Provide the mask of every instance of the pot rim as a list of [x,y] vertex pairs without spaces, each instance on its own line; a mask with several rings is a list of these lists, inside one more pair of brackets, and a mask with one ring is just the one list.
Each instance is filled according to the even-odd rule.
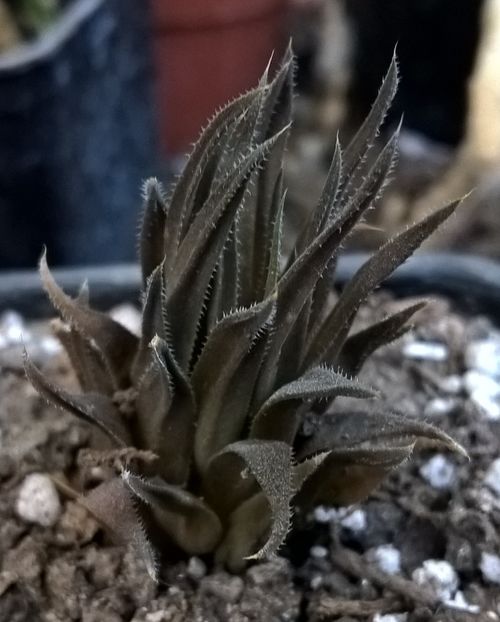
[[[493,322],[500,323],[500,262],[475,255],[449,252],[420,253],[411,258],[384,281],[381,287],[393,292],[396,296],[425,297],[432,294],[445,296],[451,299],[461,308],[469,312],[488,315]],[[122,303],[139,301],[141,279],[139,267],[135,264],[112,264],[112,265],[57,268],[53,270],[54,278],[69,295],[76,295],[82,283],[88,280],[92,304],[97,308],[105,309]],[[42,288],[38,273],[34,270],[13,270],[0,273],[0,312],[10,309],[16,310],[30,319],[43,318],[53,316],[54,312]],[[334,284],[342,287],[371,255],[370,253],[346,253],[339,258]]]
[[19,44],[0,55],[0,71],[7,71],[24,70],[37,63],[42,62],[46,59],[56,54],[81,26],[85,22],[92,17],[97,10],[104,4],[105,0],[75,0],[63,9],[59,17],[42,34],[32,41]]

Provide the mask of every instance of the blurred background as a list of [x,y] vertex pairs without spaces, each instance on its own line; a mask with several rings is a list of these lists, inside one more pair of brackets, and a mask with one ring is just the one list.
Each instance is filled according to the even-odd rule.
[[47,244],[51,265],[107,264],[134,260],[141,181],[154,174],[167,183],[181,170],[186,153],[209,117],[225,102],[255,84],[272,54],[275,64],[292,36],[298,60],[295,122],[287,156],[287,179],[291,228],[298,225],[319,195],[337,132],[345,144],[370,108],[396,45],[402,78],[399,93],[384,130],[395,128],[404,112],[400,162],[394,180],[379,209],[369,215],[371,227],[361,230],[350,240],[350,248],[368,249],[438,205],[475,189],[456,218],[431,243],[433,247],[500,257],[500,0],[227,0],[0,0],[0,270],[35,266],[43,244]]

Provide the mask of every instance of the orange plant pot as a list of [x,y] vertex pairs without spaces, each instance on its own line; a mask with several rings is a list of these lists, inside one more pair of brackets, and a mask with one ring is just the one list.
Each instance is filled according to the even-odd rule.
[[256,83],[273,52],[279,57],[287,40],[289,0],[151,0],[158,103],[162,142],[165,153],[171,156],[186,153],[209,117],[228,100],[245,91]]

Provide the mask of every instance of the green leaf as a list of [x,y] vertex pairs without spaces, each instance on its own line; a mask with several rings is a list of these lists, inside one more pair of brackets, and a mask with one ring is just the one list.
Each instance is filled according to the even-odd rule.
[[234,573],[239,573],[245,568],[248,559],[259,545],[263,544],[265,536],[269,532],[272,521],[271,509],[265,493],[259,492],[241,503],[230,515],[224,537],[215,554],[216,563],[227,568]]
[[455,211],[461,200],[457,200],[436,211],[416,224],[401,233],[384,244],[356,273],[345,287],[337,303],[323,324],[310,348],[306,361],[307,365],[317,364],[318,362],[335,360],[341,350],[356,314],[360,306],[374,289],[401,264]]
[[277,181],[275,191],[275,196],[272,202],[277,202],[278,206],[275,221],[273,227],[273,232],[270,251],[269,263],[267,269],[267,273],[265,289],[265,297],[269,296],[275,290],[278,280],[280,269],[281,247],[283,232],[283,214],[286,197],[286,193],[282,189],[282,174],[280,174]]
[[[397,152],[398,129],[382,151],[352,201],[344,208],[343,212],[332,216],[324,229],[298,258],[293,263],[280,279],[278,283],[278,295],[276,329],[270,347],[269,354],[262,373],[263,378],[257,398],[259,404],[269,396],[274,386],[283,345],[287,337],[312,293],[319,279],[337,252],[342,242],[356,224],[364,211],[369,208],[380,194],[394,164]],[[306,368],[316,364],[307,360]]]
[[205,299],[207,288],[238,211],[242,205],[248,176],[265,158],[272,146],[279,138],[279,133],[253,150],[236,166],[234,174],[209,197],[193,222],[181,245],[175,267],[169,286],[167,313],[171,324],[175,352],[181,366],[186,369],[190,361],[197,328],[200,318],[200,310]]
[[125,470],[122,474],[122,479],[132,494],[148,506],[157,523],[183,551],[191,555],[199,555],[211,552],[219,542],[222,532],[222,526],[216,514],[201,500],[190,493],[177,486],[170,485],[159,478],[152,480],[144,479]]
[[340,144],[337,136],[334,153],[321,195],[315,208],[311,213],[297,241],[294,252],[296,256],[300,255],[314,240],[317,235],[323,230],[331,216],[336,206],[336,202],[339,196],[339,191],[341,186],[342,170],[342,153]]
[[130,434],[117,408],[108,396],[92,393],[86,393],[82,395],[74,395],[50,382],[30,360],[25,352],[24,361],[24,367],[27,378],[44,399],[57,407],[68,411],[80,418],[98,427],[118,446],[124,447],[131,444]]
[[46,261],[45,252],[40,259],[40,273],[43,285],[51,301],[66,322],[71,326],[87,340],[93,340],[104,357],[107,367],[112,374],[118,388],[127,388],[129,381],[129,369],[138,344],[138,338],[107,315],[90,309],[66,295],[56,283],[51,274]]
[[388,412],[381,409],[370,412],[351,412],[335,413],[331,415],[322,415],[319,420],[317,431],[305,442],[299,453],[299,460],[308,457],[316,453],[328,450],[338,450],[354,452],[358,450],[369,451],[383,451],[387,448],[415,445],[419,447],[441,447],[466,456],[465,450],[443,431],[430,424],[417,420],[409,418],[395,412]]
[[[211,457],[220,450],[228,436],[232,436],[233,424],[226,430],[222,417],[226,396],[230,393],[231,386],[238,370],[258,334],[271,319],[274,312],[274,300],[272,298],[246,309],[237,310],[224,318],[218,323],[210,334],[192,373],[192,381],[199,409],[195,440],[195,460],[200,471],[204,472]],[[233,423],[239,428],[243,422],[237,418]]]
[[387,446],[381,449],[371,448],[340,449],[329,452],[315,471],[304,482],[294,501],[304,512],[315,505],[322,504],[345,507],[364,500],[382,481],[391,471],[410,457],[413,449],[413,444],[397,446]]
[[406,324],[415,313],[422,309],[427,304],[424,302],[420,302],[409,306],[359,331],[347,338],[339,356],[337,363],[340,368],[346,373],[353,375],[357,375],[364,363],[377,349],[398,339],[408,331],[413,326]]
[[[241,471],[240,480],[250,475],[254,478],[268,502],[271,510],[271,527],[267,540],[259,550],[248,556],[249,559],[258,559],[275,554],[287,535],[290,525],[291,518],[290,501],[293,493],[292,480],[292,454],[291,447],[285,443],[270,441],[249,440],[236,442],[228,446],[212,459],[209,467],[208,478],[217,483],[217,478],[229,478],[228,486],[222,489],[225,495],[233,495],[234,489],[231,483],[231,478],[235,472]],[[231,454],[238,458],[243,468],[237,469],[236,463],[232,465],[231,474],[226,471],[227,462],[223,459]]]
[[307,401],[313,403],[317,400],[331,398],[337,396],[349,396],[363,399],[376,397],[376,393],[369,389],[333,370],[325,367],[316,367],[307,372],[297,380],[285,385],[276,391],[263,405],[253,420],[250,433],[251,438],[282,441],[292,445],[301,422],[299,408],[303,402]]
[[62,344],[68,356],[79,383],[83,391],[97,392],[106,395],[112,396],[115,390],[113,378],[112,374],[106,365],[105,358],[92,341],[86,339],[73,328],[58,318],[51,321],[52,331]]
[[157,266],[163,261],[165,252],[165,239],[166,207],[163,195],[163,190],[158,180],[154,178],[149,178],[144,185],[144,206],[139,241],[139,256],[142,273],[143,283],[145,285],[149,277]]
[[121,479],[116,477],[101,484],[79,499],[80,503],[106,528],[119,538],[122,543],[127,545],[132,544],[137,553],[144,561],[149,575],[156,583],[159,579],[159,565],[157,556],[147,536],[140,516],[133,502],[130,492]]
[[145,374],[138,385],[136,402],[138,418],[138,424],[145,447],[151,450],[159,456],[158,473],[170,484],[184,485],[187,481],[192,460],[196,407],[191,383],[179,367],[166,342],[155,335],[150,345],[150,364]]
[[359,165],[363,163],[366,158],[368,152],[373,146],[396,93],[399,80],[397,58],[394,52],[388,71],[383,81],[376,99],[368,115],[346,149],[344,158],[346,179],[350,177]]
[[282,193],[281,179],[283,164],[283,158],[288,136],[287,129],[291,123],[293,75],[293,58],[289,49],[284,58],[280,70],[269,87],[263,102],[259,124],[257,142],[276,135],[280,136],[269,152],[265,166],[254,173],[255,187],[239,220],[236,234],[239,248],[240,262],[241,304],[248,305],[261,300],[265,295],[269,262],[270,262],[273,232],[272,228],[277,219]]
[[165,248],[166,256],[166,267],[170,270],[174,263],[178,248],[190,224],[193,211],[197,211],[194,205],[200,187],[209,187],[201,195],[208,193],[213,177],[213,172],[221,154],[220,138],[255,98],[260,96],[261,86],[248,92],[229,103],[216,114],[201,134],[176,184],[168,205]]

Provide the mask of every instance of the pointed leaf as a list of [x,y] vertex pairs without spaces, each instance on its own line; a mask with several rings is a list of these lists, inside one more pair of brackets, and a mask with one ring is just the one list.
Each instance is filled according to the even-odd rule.
[[345,287],[337,303],[331,313],[323,324],[309,351],[306,361],[308,365],[314,364],[326,360],[335,360],[343,345],[359,307],[376,287],[400,265],[455,211],[461,200],[457,200],[438,210],[390,240],[383,245],[356,273]]
[[179,487],[170,485],[158,478],[151,480],[144,479],[124,470],[122,477],[125,484],[135,496],[148,506],[157,523],[172,539],[179,546],[187,553],[191,555],[198,555],[211,552],[219,542],[222,531],[221,523],[216,515],[203,501]]
[[313,473],[307,478],[295,499],[297,506],[301,507],[303,511],[317,504],[322,504],[345,507],[364,500],[381,482],[391,470],[398,466],[410,457],[413,449],[413,444],[397,446],[388,446],[381,449],[359,448],[360,449],[332,450]]
[[131,376],[134,383],[138,382],[145,372],[151,361],[150,351],[149,347],[152,340],[157,334],[161,339],[166,339],[166,323],[164,315],[163,308],[165,297],[164,274],[163,261],[153,269],[147,280],[146,287],[143,299],[142,317],[141,324],[141,335],[136,354],[133,364]]
[[191,385],[176,363],[166,342],[155,336],[150,345],[150,364],[137,389],[136,405],[138,416],[138,425],[145,447],[159,456],[158,473],[170,484],[184,485],[187,481],[192,458],[192,451],[196,410]]
[[[226,465],[224,457],[230,454],[234,454],[248,470],[249,474],[253,477],[264,494],[269,504],[271,511],[271,529],[267,540],[259,550],[247,558],[258,559],[275,554],[287,535],[290,525],[291,516],[290,501],[293,493],[292,480],[292,456],[291,447],[285,443],[269,441],[241,441],[231,444],[213,458],[210,464],[208,478],[215,478],[228,474],[225,469],[218,473],[218,469]],[[242,477],[247,477],[245,468],[242,472]],[[227,495],[231,494],[231,488],[227,488]]]
[[333,370],[325,367],[317,367],[310,370],[297,380],[285,385],[275,392],[263,405],[252,423],[250,434],[252,438],[266,439],[283,441],[292,445],[300,425],[299,406],[306,401],[313,401],[340,396],[347,396],[365,399],[375,397],[376,393],[369,389]]
[[321,416],[317,430],[305,443],[298,454],[300,459],[310,456],[318,452],[329,450],[355,451],[360,450],[366,452],[383,451],[387,448],[409,446],[414,444],[418,447],[443,447],[466,456],[464,449],[443,431],[430,424],[417,420],[408,418],[395,412],[388,412],[381,410],[375,410],[371,412],[347,412]]
[[123,544],[132,544],[138,554],[144,561],[149,575],[154,581],[158,581],[159,565],[157,556],[147,536],[141,519],[132,500],[131,494],[120,478],[116,477],[93,489],[79,500],[101,524],[118,537]]
[[383,81],[376,99],[368,115],[346,149],[344,158],[346,179],[350,176],[361,160],[365,159],[368,151],[373,145],[393,100],[396,93],[399,79],[397,58],[394,52],[388,71]]
[[338,135],[337,136],[336,143],[333,157],[322,192],[316,207],[311,213],[309,218],[303,230],[299,236],[295,249],[295,255],[299,256],[324,228],[336,206],[336,201],[339,195],[342,172],[342,153]]
[[91,340],[87,340],[75,330],[58,318],[51,321],[52,331],[62,344],[69,358],[72,367],[77,377],[80,386],[83,391],[97,392],[106,395],[112,396],[115,390],[112,374],[106,365],[104,357],[99,351],[96,346]]
[[25,354],[24,366],[27,378],[44,399],[57,407],[68,411],[80,418],[97,426],[118,446],[126,446],[131,444],[130,434],[118,410],[109,397],[103,395],[88,393],[81,395],[74,395],[48,381],[40,371]]
[[143,283],[145,285],[149,277],[155,268],[160,265],[164,258],[166,213],[166,207],[161,186],[157,179],[151,178],[144,183],[144,206],[139,241],[139,256],[142,273]]
[[239,164],[233,176],[212,195],[197,215],[180,248],[169,292],[167,311],[172,328],[176,356],[183,368],[187,370],[191,357],[196,333],[207,288],[238,211],[242,207],[248,176],[254,168],[261,163],[272,146],[279,137],[278,134],[255,149]]
[[[168,205],[165,248],[166,254],[166,267],[170,270],[174,262],[179,245],[183,238],[190,223],[199,184],[203,185],[203,178],[207,176],[210,181],[205,183],[211,183],[214,167],[220,156],[218,145],[221,136],[227,129],[259,94],[263,87],[257,87],[237,98],[228,104],[215,115],[201,134],[190,155],[182,173],[176,184]],[[212,159],[212,165],[207,167]]]
[[281,248],[283,233],[283,211],[287,193],[282,191],[282,175],[280,174],[276,185],[275,192],[278,195],[272,200],[278,202],[278,207],[274,224],[270,252],[269,265],[268,263],[265,291],[265,297],[269,296],[275,289],[277,284],[280,268]]
[[398,339],[412,327],[407,323],[415,313],[425,306],[426,302],[420,302],[409,306],[387,317],[348,337],[339,355],[338,365],[346,374],[357,375],[364,363],[377,349]]
[[257,305],[236,311],[220,321],[210,334],[192,374],[192,381],[199,409],[195,440],[195,458],[198,468],[204,472],[210,459],[224,444],[226,433],[221,415],[223,411],[225,397],[238,368],[249,351],[257,334],[271,319],[274,309],[274,300],[271,298]]
[[[397,145],[398,131],[396,131],[378,157],[372,168],[351,202],[343,211],[330,219],[325,228],[296,260],[278,281],[277,328],[272,341],[268,357],[263,370],[263,380],[260,386],[259,399],[263,401],[268,397],[275,383],[279,360],[283,345],[304,306],[310,297],[319,279],[337,252],[342,242],[359,220],[361,216],[373,203],[380,194],[393,167],[397,154]],[[312,366],[307,359],[306,367]]]
[[65,321],[86,338],[94,340],[99,350],[105,358],[107,366],[112,373],[115,381],[120,388],[126,388],[129,380],[128,375],[131,361],[137,346],[138,339],[124,327],[105,314],[90,309],[80,304],[65,294],[56,283],[51,274],[46,261],[45,252],[40,259],[40,272],[43,285],[53,304],[60,313]]
[[243,502],[230,515],[224,537],[216,552],[215,558],[217,563],[228,568],[230,572],[238,573],[244,570],[248,559],[260,544],[264,544],[264,538],[269,532],[272,520],[271,509],[265,494],[259,492]]

